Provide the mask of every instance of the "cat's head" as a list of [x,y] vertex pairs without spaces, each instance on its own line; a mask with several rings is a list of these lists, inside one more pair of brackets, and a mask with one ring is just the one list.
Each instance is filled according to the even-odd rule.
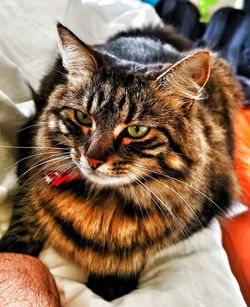
[[50,96],[48,104],[42,116],[42,121],[47,128],[42,127],[38,133],[39,141],[48,146],[55,146],[59,144],[68,150],[76,168],[90,181],[102,185],[116,186],[129,184],[133,182],[143,182],[147,178],[154,177],[163,173],[172,176],[178,176],[184,173],[199,153],[199,140],[195,131],[195,119],[197,111],[196,100],[202,98],[204,86],[209,78],[210,68],[210,57],[207,51],[199,51],[183,58],[175,64],[161,63],[154,65],[142,65],[118,59],[111,55],[86,45],[64,27],[58,25],[60,53],[63,65],[66,71],[66,82],[57,86]]

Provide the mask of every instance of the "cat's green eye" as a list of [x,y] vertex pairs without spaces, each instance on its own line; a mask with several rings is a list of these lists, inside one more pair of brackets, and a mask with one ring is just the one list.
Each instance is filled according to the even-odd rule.
[[127,131],[130,137],[135,138],[141,138],[143,137],[149,132],[150,128],[145,126],[138,126],[134,125],[136,126],[131,126],[127,128]]
[[91,116],[87,116],[89,115],[83,113],[83,112],[77,110],[76,112],[75,110],[75,117],[77,121],[80,125],[84,125],[88,127],[91,127],[92,125],[92,121],[90,117]]

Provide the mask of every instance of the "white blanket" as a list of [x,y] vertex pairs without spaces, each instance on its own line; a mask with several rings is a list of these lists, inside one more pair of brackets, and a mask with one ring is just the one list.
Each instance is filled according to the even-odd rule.
[[[11,212],[11,201],[17,182],[15,171],[16,166],[15,159],[16,133],[20,128],[34,113],[34,106],[25,80],[29,81],[32,86],[37,90],[41,78],[53,62],[57,51],[55,24],[58,19],[86,42],[91,44],[104,42],[110,35],[126,28],[158,23],[159,19],[153,8],[138,1],[108,0],[97,1],[93,0],[71,0],[47,0],[39,1],[1,0],[0,7],[0,159],[0,236],[7,228]],[[149,259],[147,266],[141,275],[138,289],[129,294],[110,303],[105,301],[90,291],[83,283],[87,279],[77,267],[69,263],[49,247],[40,254],[40,258],[48,267],[54,276],[61,295],[63,305],[71,307],[88,306],[98,307],[111,306],[122,306],[126,307],[141,306],[147,307],[156,306],[185,307],[189,306],[236,307],[246,306],[243,300],[237,283],[230,270],[227,258],[221,244],[221,234],[218,222],[214,220],[210,227],[195,234],[187,240],[161,252],[153,259]]]

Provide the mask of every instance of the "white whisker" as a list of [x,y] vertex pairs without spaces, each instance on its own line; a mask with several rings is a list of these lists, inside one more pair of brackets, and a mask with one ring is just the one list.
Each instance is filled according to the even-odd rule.
[[[137,178],[131,178],[138,182],[142,185],[154,195],[158,200],[162,204],[163,208],[167,209],[167,210],[172,217],[173,219],[180,228],[183,235],[185,237],[189,235],[185,228],[183,226],[178,219],[171,211],[165,203],[148,187],[140,180]],[[165,216],[168,222],[169,222],[166,215],[165,214],[160,207],[159,204],[156,203],[164,216]],[[170,226],[170,223],[169,224]]]
[[[187,206],[190,211],[193,215],[202,228],[203,228],[203,226],[200,220],[197,215],[197,214],[184,198],[180,195],[177,191],[166,184],[157,179],[152,177],[153,176],[147,175],[149,177],[155,181],[156,181],[162,184],[173,192],[179,197],[180,197]],[[144,175],[146,175],[146,173],[141,172],[142,171],[136,170],[142,173]]]

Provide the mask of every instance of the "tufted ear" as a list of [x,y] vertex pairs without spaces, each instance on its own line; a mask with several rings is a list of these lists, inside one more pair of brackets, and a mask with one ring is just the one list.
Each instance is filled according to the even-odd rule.
[[57,28],[58,32],[58,41],[60,54],[62,58],[63,65],[68,72],[72,74],[76,74],[85,75],[92,73],[97,70],[98,67],[96,55],[95,51],[89,46],[84,43],[69,30],[58,22]]
[[173,65],[160,75],[155,81],[162,90],[166,90],[168,93],[173,94],[192,99],[198,99],[202,98],[202,90],[206,84],[210,76],[211,64],[210,54],[206,51],[198,51],[182,59]]

